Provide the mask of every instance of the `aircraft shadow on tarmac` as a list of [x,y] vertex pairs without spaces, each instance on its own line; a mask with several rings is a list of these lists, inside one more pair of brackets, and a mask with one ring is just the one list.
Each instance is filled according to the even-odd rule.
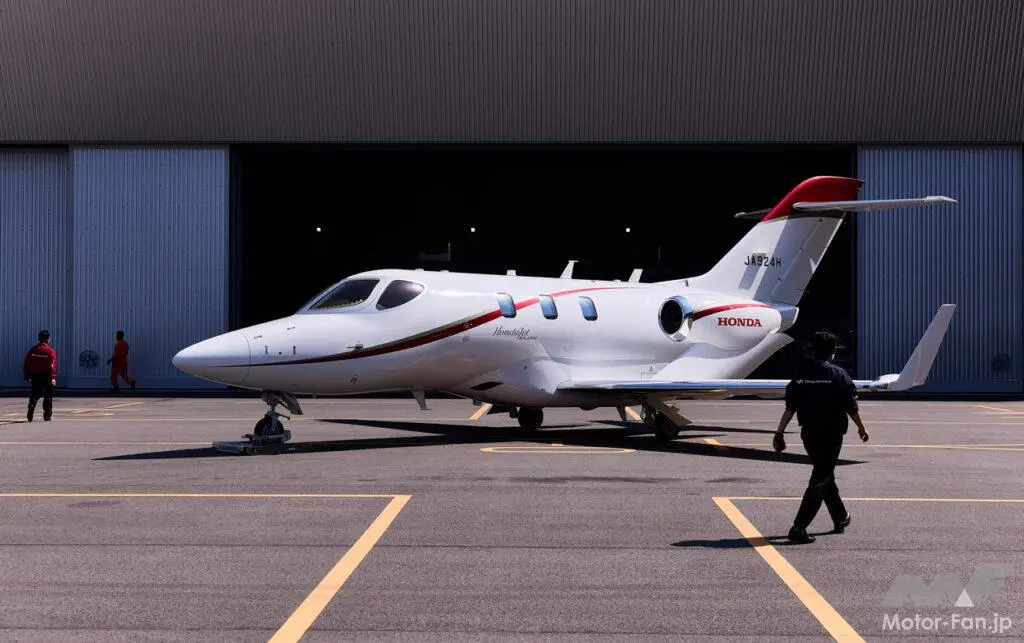
[[[770,449],[715,445],[691,441],[695,439],[721,437],[729,432],[774,434],[772,430],[740,429],[712,426],[691,425],[681,432],[677,440],[661,443],[638,423],[605,420],[576,424],[549,425],[533,433],[526,433],[517,427],[502,427],[475,425],[346,418],[319,420],[328,423],[414,432],[427,435],[398,436],[305,442],[288,442],[277,455],[286,455],[290,453],[337,452],[357,450],[469,444],[517,443],[549,446],[557,441],[564,447],[628,448],[637,451],[654,452],[788,463],[811,464],[807,455],[788,451],[777,453]],[[94,460],[127,460],[214,457],[231,457],[210,447],[194,448],[101,457]],[[839,459],[838,465],[861,464],[858,460]],[[790,434],[790,441],[800,439],[794,434]],[[607,427],[594,427],[600,423]]]

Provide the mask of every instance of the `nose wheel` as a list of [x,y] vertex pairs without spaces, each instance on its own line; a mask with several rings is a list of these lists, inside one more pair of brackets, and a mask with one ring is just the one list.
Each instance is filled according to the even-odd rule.
[[285,428],[280,418],[291,419],[291,416],[277,412],[277,406],[281,405],[294,415],[303,415],[303,411],[294,395],[273,391],[263,391],[261,398],[268,405],[265,415],[256,423],[253,432],[242,436],[243,442],[215,442],[214,447],[221,452],[255,454],[258,447],[269,445],[279,445],[283,444],[291,439],[291,432]]

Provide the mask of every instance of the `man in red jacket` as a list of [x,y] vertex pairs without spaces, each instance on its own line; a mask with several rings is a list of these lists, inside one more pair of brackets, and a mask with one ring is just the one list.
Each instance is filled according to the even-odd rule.
[[57,373],[57,354],[49,344],[50,335],[47,330],[41,330],[38,335],[38,343],[29,350],[24,360],[23,369],[24,378],[31,383],[31,389],[28,406],[27,419],[32,423],[35,408],[39,397],[43,398],[44,421],[50,421],[52,417],[52,405]]

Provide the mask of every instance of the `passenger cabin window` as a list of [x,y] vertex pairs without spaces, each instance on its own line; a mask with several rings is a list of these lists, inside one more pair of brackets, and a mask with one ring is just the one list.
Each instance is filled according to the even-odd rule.
[[511,318],[516,317],[516,310],[514,302],[510,294],[500,293],[496,296],[498,297],[500,311],[504,317]]
[[548,295],[540,295],[539,300],[544,317],[548,319],[556,319],[558,315],[556,305],[552,297]]
[[580,296],[579,299],[584,319],[591,321],[596,320],[598,317],[595,304],[591,298],[584,296]]
[[397,307],[407,303],[421,294],[425,288],[422,284],[401,280],[394,280],[386,287],[380,296],[376,305],[377,310],[385,310]]
[[356,305],[367,300],[380,281],[376,279],[355,279],[343,282],[310,307],[310,310],[321,310],[336,309]]

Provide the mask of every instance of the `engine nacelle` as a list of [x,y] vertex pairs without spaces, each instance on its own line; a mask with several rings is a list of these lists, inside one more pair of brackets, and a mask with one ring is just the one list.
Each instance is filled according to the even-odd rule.
[[658,315],[659,326],[666,335],[675,341],[684,341],[692,328],[694,308],[686,297],[674,296],[663,302]]
[[660,308],[658,319],[661,330],[673,341],[708,344],[724,350],[744,350],[755,346],[770,334],[779,331],[783,321],[780,312],[770,307],[752,306],[711,306],[712,314],[700,314],[686,297],[674,296],[665,301]]

